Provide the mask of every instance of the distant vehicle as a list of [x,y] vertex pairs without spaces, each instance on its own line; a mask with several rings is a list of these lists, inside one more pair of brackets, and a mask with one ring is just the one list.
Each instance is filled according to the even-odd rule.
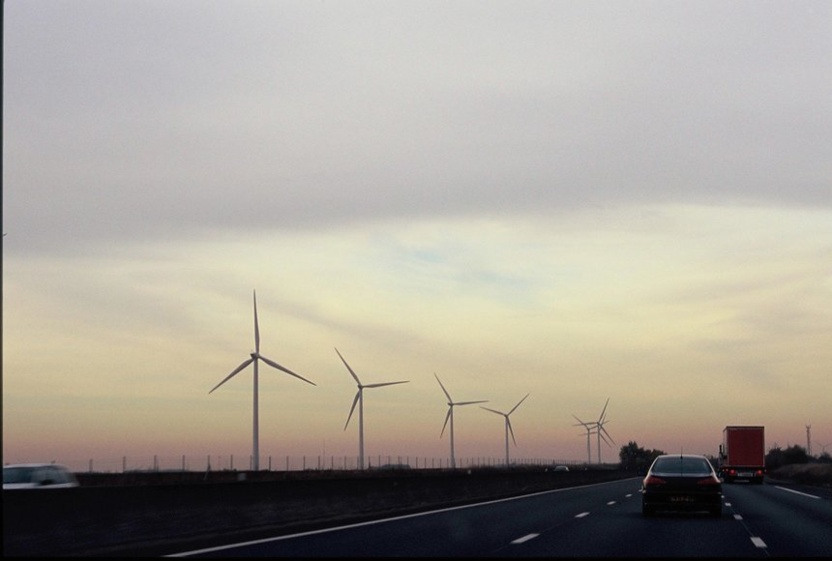
[[649,517],[659,510],[688,511],[707,511],[712,517],[720,517],[722,512],[722,484],[709,460],[703,455],[681,454],[658,456],[651,465],[641,484],[642,504],[642,514]]
[[719,449],[719,474],[725,483],[731,483],[738,480],[744,480],[759,484],[763,483],[766,470],[765,465],[765,439],[763,426],[726,426],[723,431],[723,441]]
[[568,472],[569,470],[568,466],[564,465],[557,465],[554,469],[554,471],[559,472]]
[[78,487],[79,483],[76,477],[66,466],[52,463],[29,463],[25,464],[11,464],[3,466],[3,490],[20,489],[52,489]]

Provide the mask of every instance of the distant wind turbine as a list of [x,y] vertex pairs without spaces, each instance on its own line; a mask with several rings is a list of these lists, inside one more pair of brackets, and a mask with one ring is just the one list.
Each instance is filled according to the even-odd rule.
[[336,352],[358,385],[358,389],[352,404],[350,412],[344,428],[346,430],[356,406],[359,405],[359,469],[364,469],[364,437],[363,390],[366,388],[373,388],[399,384],[406,383],[409,381],[400,381],[369,384],[363,385],[356,374],[343,357],[336,347]]
[[260,340],[256,300],[256,291],[253,291],[255,348],[254,352],[250,353],[250,358],[243,362],[209,392],[210,394],[249,365],[253,363],[253,440],[252,469],[256,471],[259,470],[259,411],[258,407],[259,379],[258,363],[261,360],[270,366],[300,379],[312,385],[317,385],[312,382],[260,354]]
[[[597,436],[598,458],[598,464],[601,465],[601,440],[603,439],[606,444],[611,447],[612,445],[610,441],[614,442],[612,438],[603,426],[609,421],[606,418],[606,410],[610,399],[609,396],[597,421],[594,422]],[[608,436],[610,440],[606,440]]]
[[455,468],[456,466],[454,451],[454,415],[453,417],[454,406],[460,406],[487,402],[487,400],[483,400],[460,402],[454,402],[436,374],[435,376],[448,400],[448,404],[449,408],[447,412],[440,437],[444,434],[445,429],[450,419],[450,454],[451,468]]
[[582,426],[586,429],[587,447],[587,464],[591,464],[591,442],[590,438],[592,431],[593,423],[587,423],[583,421],[573,414],[572,416],[578,421],[578,424],[572,426]]
[[527,395],[523,398],[507,413],[481,406],[481,408],[499,415],[503,415],[505,422],[505,445],[506,467],[510,466],[509,451],[509,433],[516,447],[516,441],[509,417],[530,394],[525,394]]

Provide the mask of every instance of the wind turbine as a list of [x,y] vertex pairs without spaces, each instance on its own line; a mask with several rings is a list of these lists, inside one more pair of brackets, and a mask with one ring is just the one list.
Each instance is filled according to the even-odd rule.
[[527,395],[523,398],[507,413],[481,406],[481,408],[486,410],[503,416],[505,420],[505,443],[506,463],[506,467],[510,466],[509,459],[509,435],[510,433],[516,447],[516,441],[510,421],[509,417],[530,394],[525,394]]
[[449,408],[447,412],[440,437],[444,434],[445,429],[450,419],[450,453],[451,469],[456,467],[454,452],[454,419],[453,414],[454,406],[460,406],[487,402],[487,400],[483,400],[460,402],[454,402],[436,374],[435,376],[448,400],[448,404]]
[[300,379],[312,385],[317,385],[312,382],[260,354],[260,340],[256,300],[256,291],[253,291],[255,348],[254,352],[250,353],[250,358],[243,362],[209,392],[210,394],[249,365],[253,363],[253,437],[252,470],[259,471],[259,411],[258,407],[259,377],[258,364],[261,360],[270,366]]
[[363,385],[357,375],[349,365],[338,350],[335,348],[336,352],[350,373],[357,383],[358,389],[354,399],[352,405],[348,418],[345,425],[344,430],[346,430],[357,403],[359,407],[359,469],[364,469],[364,426],[363,403],[363,390],[366,388],[373,388],[406,383],[409,381],[404,381],[388,382]]
[[571,426],[584,426],[587,432],[586,434],[587,442],[587,456],[588,454],[587,464],[591,464],[591,449],[590,438],[592,431],[593,423],[588,423],[584,422],[577,417],[578,416],[572,415],[579,423]]
[[[612,438],[603,426],[609,421],[605,419],[606,410],[610,399],[609,396],[598,419],[595,423],[597,437],[598,457],[598,464],[601,465],[601,440],[603,439],[608,446],[611,446],[610,441],[614,442]],[[606,440],[608,436],[610,440]]]

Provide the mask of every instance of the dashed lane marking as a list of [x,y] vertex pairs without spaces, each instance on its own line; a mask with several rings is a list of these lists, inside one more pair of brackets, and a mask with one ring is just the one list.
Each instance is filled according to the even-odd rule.
[[752,543],[758,548],[767,548],[767,546],[764,541],[760,538],[752,535],[751,539]]
[[591,513],[587,512],[583,512],[576,515],[575,518],[582,518],[589,515]]
[[533,539],[540,535],[536,533],[532,533],[512,541],[511,544],[521,544],[532,539]]

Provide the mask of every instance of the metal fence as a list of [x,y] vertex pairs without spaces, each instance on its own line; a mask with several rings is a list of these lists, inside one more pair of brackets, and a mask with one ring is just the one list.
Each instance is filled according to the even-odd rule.
[[[193,472],[216,471],[251,471],[253,467],[253,457],[249,455],[236,456],[230,455],[187,456],[144,456],[60,461],[75,473],[108,473],[189,471]],[[468,457],[456,458],[453,467],[450,458],[397,455],[365,456],[365,469],[429,469],[503,467],[507,464],[504,458],[482,457]],[[351,470],[360,469],[360,458],[356,456],[333,456],[268,456],[260,460],[260,471]],[[509,459],[512,466],[537,466],[556,465],[579,466],[587,463],[574,460],[534,458]]]

